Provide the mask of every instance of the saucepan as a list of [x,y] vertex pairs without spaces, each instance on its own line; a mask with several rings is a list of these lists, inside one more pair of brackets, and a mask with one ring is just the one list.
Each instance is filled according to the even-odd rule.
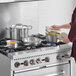
[[7,45],[5,46],[13,48],[18,48],[19,44],[18,43],[20,42],[13,40],[8,40],[6,41]]
[[52,42],[57,43],[58,37],[59,34],[61,34],[54,31],[50,31],[52,32],[46,32],[46,41],[48,42]]
[[57,43],[58,41],[62,41],[63,43],[64,38],[69,36],[65,33],[64,32],[60,33],[53,31],[49,32],[46,32],[46,41],[49,42]]
[[63,41],[65,37],[69,37],[68,36],[65,32],[61,32],[60,30],[52,30],[52,27],[48,26],[45,27],[46,29],[45,28],[46,32],[46,41],[51,42],[57,43],[59,41]]

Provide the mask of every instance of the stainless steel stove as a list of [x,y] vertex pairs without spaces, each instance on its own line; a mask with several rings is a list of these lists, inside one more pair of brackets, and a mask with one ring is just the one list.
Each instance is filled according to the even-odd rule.
[[70,57],[71,47],[70,43],[68,44],[60,43],[54,44],[52,45],[48,43],[49,44],[47,44],[43,46],[42,45],[38,46],[31,46],[16,48],[17,49],[13,48],[9,48],[1,45],[0,48],[0,76],[71,76],[71,66]]

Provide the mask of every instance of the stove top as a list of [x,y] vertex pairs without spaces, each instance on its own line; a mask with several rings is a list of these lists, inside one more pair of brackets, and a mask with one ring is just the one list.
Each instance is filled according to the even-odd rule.
[[55,43],[44,41],[43,41],[39,44],[35,46],[36,45],[27,45],[21,41],[19,41],[19,46],[17,48],[9,47],[7,45],[6,40],[7,40],[9,39],[4,39],[0,41],[0,52],[6,55],[9,53],[17,52],[21,51],[25,51],[23,50],[27,51],[35,49],[37,49],[45,47],[54,47],[65,44],[66,43],[60,42]]

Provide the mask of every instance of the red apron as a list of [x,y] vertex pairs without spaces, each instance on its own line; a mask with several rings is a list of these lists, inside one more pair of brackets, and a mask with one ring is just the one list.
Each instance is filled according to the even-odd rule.
[[76,61],[76,7],[73,13],[72,18],[71,24],[70,22],[71,27],[68,38],[69,38],[70,41],[74,43],[73,44],[71,56],[75,58]]

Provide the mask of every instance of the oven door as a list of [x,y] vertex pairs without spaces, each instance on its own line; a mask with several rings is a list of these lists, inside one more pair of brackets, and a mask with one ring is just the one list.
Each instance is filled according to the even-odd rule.
[[25,71],[14,71],[14,76],[71,76],[70,71],[70,64],[65,64],[61,65],[55,66],[50,67],[52,66],[40,68],[39,69],[35,69],[27,71],[23,70]]

